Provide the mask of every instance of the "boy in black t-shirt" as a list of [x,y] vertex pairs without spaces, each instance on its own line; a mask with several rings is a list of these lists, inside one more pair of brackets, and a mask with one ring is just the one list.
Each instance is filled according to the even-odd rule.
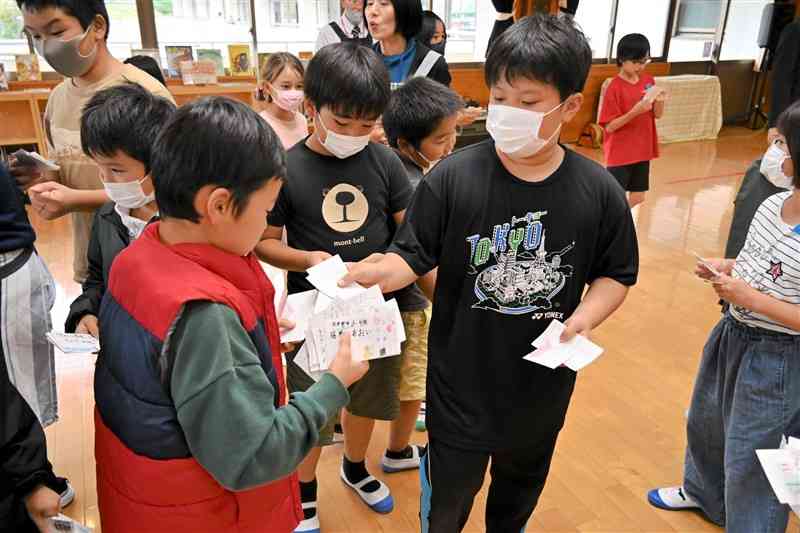
[[[426,173],[430,171],[437,162],[449,154],[455,139],[459,114],[463,107],[463,101],[455,91],[429,78],[415,77],[394,91],[389,104],[382,118],[389,144],[399,156],[405,167],[412,187],[416,188]],[[411,433],[417,422],[421,406],[425,398],[428,348],[427,343],[429,333],[428,314],[423,311],[402,313],[406,331],[413,331],[413,341],[403,344],[404,358],[399,396],[401,403],[399,417],[392,422],[387,450],[382,460],[382,466],[385,472],[396,472],[419,467],[418,445],[409,445]],[[411,457],[402,457],[398,450],[412,451]]]
[[491,480],[486,509],[486,532],[493,533],[523,531],[541,494],[577,376],[565,366],[553,370],[522,359],[533,350],[531,344],[554,319],[567,323],[562,342],[589,332],[609,317],[622,303],[638,275],[638,251],[634,226],[623,191],[605,168],[557,144],[559,130],[581,109],[582,91],[591,63],[591,51],[585,38],[570,20],[537,14],[518,21],[495,41],[485,63],[486,80],[491,89],[487,128],[493,138],[459,151],[437,165],[420,184],[405,221],[387,254],[353,266],[341,283],[379,284],[385,292],[404,286],[438,266],[435,301],[430,331],[427,406],[430,447],[421,467],[423,532],[452,533],[463,529],[491,458]]
[[[337,253],[345,262],[355,262],[386,251],[411,199],[412,189],[400,159],[388,148],[368,141],[370,132],[390,99],[389,75],[380,58],[370,50],[353,43],[338,43],[322,48],[310,62],[305,76],[306,112],[314,121],[315,133],[288,152],[286,180],[274,209],[269,216],[265,239],[256,250],[262,260],[287,271],[290,294],[313,289],[303,272]],[[403,357],[371,360],[369,372],[350,390],[351,402],[343,414],[344,452],[341,477],[373,511],[389,513],[394,504],[388,487],[367,472],[364,461],[375,420],[394,420],[399,412],[398,388]],[[296,531],[318,531],[316,466],[322,449],[316,447],[298,469],[305,518]],[[418,311],[427,308],[427,301],[418,288],[409,283],[395,294],[401,311]],[[289,391],[305,390],[313,381],[293,362],[290,354],[287,369]],[[320,443],[330,443],[333,431],[332,423],[320,435]],[[287,245],[280,242],[284,227],[287,235]]]

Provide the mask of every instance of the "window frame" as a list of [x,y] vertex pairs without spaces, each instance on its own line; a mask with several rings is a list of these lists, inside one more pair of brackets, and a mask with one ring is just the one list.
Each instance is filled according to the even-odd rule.
[[[301,11],[300,9],[299,0],[269,0],[269,8],[268,10],[270,18],[270,26],[284,28],[298,28],[301,26],[300,15]],[[279,23],[275,21],[275,7],[277,3],[282,6],[285,1],[294,2],[296,18],[295,22]],[[256,17],[255,13],[251,13],[254,26]]]

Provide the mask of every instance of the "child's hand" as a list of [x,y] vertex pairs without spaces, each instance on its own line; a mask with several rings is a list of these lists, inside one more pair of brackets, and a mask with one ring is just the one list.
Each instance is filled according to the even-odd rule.
[[306,259],[306,269],[313,267],[331,258],[332,257],[329,253],[321,251],[317,251],[315,252],[307,252]]
[[[718,272],[730,276],[735,262],[720,258],[715,258],[711,259],[705,259],[705,262],[712,266]],[[709,268],[698,260],[695,270],[695,275],[702,279],[710,281],[715,279],[716,275],[708,269]]]
[[11,175],[16,181],[19,187],[25,189],[39,181],[42,177],[41,171],[34,165],[25,165],[13,156],[9,161],[9,171]]
[[[279,329],[282,337],[285,332],[295,329],[296,325],[293,321],[283,318],[279,319]],[[292,352],[295,348],[295,343],[281,343],[281,350],[283,353]]]
[[340,339],[338,352],[329,369],[330,373],[334,375],[346,388],[353,384],[366,374],[369,369],[369,363],[366,361],[356,361],[352,359],[351,344],[351,333],[344,333]]
[[32,206],[39,215],[47,220],[54,220],[77,209],[74,194],[75,190],[55,182],[47,182],[32,186],[29,190],[29,196],[31,200]]
[[739,278],[733,278],[725,273],[713,280],[713,285],[716,292],[721,299],[735,306],[750,309],[752,304],[752,297],[759,292],[751,287],[743,280]]
[[560,341],[564,343],[568,342],[578,335],[581,335],[588,338],[591,332],[591,326],[590,322],[579,315],[574,315],[564,323],[566,327],[561,336]]
[[97,317],[91,314],[87,314],[80,320],[76,328],[76,333],[81,334],[88,334],[97,339],[99,339],[99,323]]
[[372,254],[371,256],[357,263],[347,263],[348,274],[338,282],[339,287],[346,287],[354,283],[361,285],[368,288],[374,285],[379,285],[383,279],[383,275],[378,265],[383,258],[383,254]]
[[60,495],[43,485],[40,485],[25,497],[25,506],[32,521],[34,522],[41,533],[49,533],[49,518],[57,516],[60,512]]
[[653,107],[653,101],[645,97],[636,104],[631,110],[637,115],[643,114],[651,111]]

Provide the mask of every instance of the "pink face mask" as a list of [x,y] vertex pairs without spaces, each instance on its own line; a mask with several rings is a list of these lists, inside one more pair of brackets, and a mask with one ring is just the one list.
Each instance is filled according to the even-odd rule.
[[304,97],[304,92],[300,90],[273,90],[277,94],[272,97],[278,107],[290,112],[294,112],[298,111],[300,105],[303,101]]

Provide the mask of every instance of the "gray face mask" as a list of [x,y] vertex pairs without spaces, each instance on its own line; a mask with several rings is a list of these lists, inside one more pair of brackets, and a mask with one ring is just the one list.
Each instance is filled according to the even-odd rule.
[[345,9],[344,14],[345,18],[354,26],[361,26],[363,22],[363,15],[361,11],[349,9]]
[[97,55],[98,48],[95,44],[94,49],[86,56],[82,55],[79,48],[83,40],[91,30],[91,25],[84,33],[69,40],[64,40],[53,38],[34,40],[34,46],[39,55],[43,57],[59,73],[69,78],[79,77],[87,73],[93,64]]

